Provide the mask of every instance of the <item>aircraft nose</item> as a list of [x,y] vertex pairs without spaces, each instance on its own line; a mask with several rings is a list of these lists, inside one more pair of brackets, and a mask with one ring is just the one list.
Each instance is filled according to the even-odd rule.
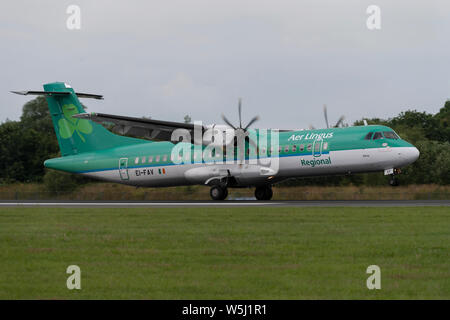
[[419,157],[420,153],[418,149],[415,147],[410,147],[407,153],[407,157],[410,162],[411,163],[415,162]]

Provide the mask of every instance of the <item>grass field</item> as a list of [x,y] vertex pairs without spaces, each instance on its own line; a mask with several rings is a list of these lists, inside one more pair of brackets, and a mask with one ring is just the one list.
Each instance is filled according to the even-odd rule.
[[[0,208],[0,299],[256,299],[422,299],[450,299],[450,212],[449,207],[387,208],[246,208],[117,209]],[[374,264],[381,267],[381,290],[368,290],[366,286],[366,267]],[[81,268],[81,290],[67,290],[66,285],[66,267],[73,264]]]

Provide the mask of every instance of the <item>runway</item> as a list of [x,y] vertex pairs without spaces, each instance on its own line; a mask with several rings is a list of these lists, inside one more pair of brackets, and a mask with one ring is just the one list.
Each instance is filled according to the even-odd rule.
[[411,207],[450,206],[450,200],[356,200],[310,201],[252,201],[232,200],[230,201],[171,201],[173,202],[162,201],[75,201],[0,201],[0,207],[63,207],[68,208],[72,207],[91,208],[97,208],[101,207],[112,208],[170,208],[195,207],[289,207]]

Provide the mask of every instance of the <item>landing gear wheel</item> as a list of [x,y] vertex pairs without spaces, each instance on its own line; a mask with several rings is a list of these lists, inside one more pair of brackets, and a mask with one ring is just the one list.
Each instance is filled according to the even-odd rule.
[[399,185],[399,183],[398,179],[394,176],[392,175],[390,178],[389,182],[390,186],[393,186],[394,187]]
[[272,198],[273,194],[272,188],[269,186],[260,186],[262,187],[257,187],[255,190],[255,196],[257,200],[269,200]]
[[211,187],[210,191],[210,195],[213,200],[223,200],[228,196],[228,192],[227,188],[219,185],[215,185]]

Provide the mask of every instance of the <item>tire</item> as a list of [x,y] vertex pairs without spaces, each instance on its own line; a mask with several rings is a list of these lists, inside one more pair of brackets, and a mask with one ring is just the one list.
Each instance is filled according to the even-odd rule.
[[271,187],[267,187],[266,190],[265,199],[263,200],[271,200],[273,195],[273,191]]
[[394,177],[392,177],[389,181],[390,186],[395,187],[399,185],[399,183],[398,179],[397,179]]
[[228,193],[227,188],[223,187],[219,185],[215,185],[211,187],[210,191],[210,195],[213,201],[214,200],[223,200],[227,197]]
[[260,187],[257,187],[255,190],[255,196],[257,200],[269,200],[272,198],[273,194],[272,188],[269,186],[264,186]]

